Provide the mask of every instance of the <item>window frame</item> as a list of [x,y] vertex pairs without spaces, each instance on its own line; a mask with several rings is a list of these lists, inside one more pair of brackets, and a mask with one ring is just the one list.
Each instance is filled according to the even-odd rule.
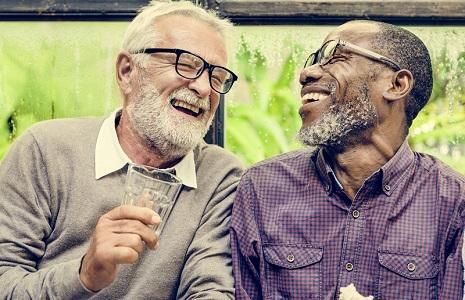
[[203,0],[205,6],[218,11],[232,20],[237,24],[287,24],[291,25],[306,24],[324,25],[333,24],[340,24],[351,19],[374,19],[400,25],[404,24],[413,25],[439,25],[460,24],[465,25],[465,2],[461,0],[385,0],[381,1],[377,0]]
[[[441,25],[452,24],[465,24],[465,2],[461,0],[385,0],[381,1],[377,0],[193,0],[191,1],[217,11],[239,25],[252,24],[331,24],[340,23],[352,19],[374,19],[387,21],[398,24],[402,23],[415,24]],[[0,21],[13,20],[128,20],[135,16],[139,8],[149,3],[149,0],[129,0],[121,1],[99,0],[95,1],[87,0],[60,0],[48,1],[26,0],[2,0],[0,4]]]

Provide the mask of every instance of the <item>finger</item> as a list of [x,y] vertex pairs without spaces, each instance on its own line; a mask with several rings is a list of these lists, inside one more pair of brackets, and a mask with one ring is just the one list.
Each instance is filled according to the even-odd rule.
[[130,234],[126,233],[124,234],[119,234],[115,236],[116,241],[115,239],[114,243],[115,247],[126,247],[134,249],[134,250],[140,254],[144,249],[144,243],[140,235],[136,234]]
[[157,224],[161,221],[160,217],[152,210],[148,208],[129,205],[122,205],[115,208],[110,211],[106,214],[106,218],[111,220],[130,219],[138,220],[143,223],[148,225],[152,225]]
[[118,234],[135,234],[139,236],[147,245],[149,247],[153,249],[156,244],[158,239],[154,231],[149,227],[140,221],[136,220],[122,219],[124,220],[118,220],[112,221],[112,232]]
[[136,262],[139,258],[139,253],[135,250],[133,248],[121,246],[122,247],[115,247],[110,249],[112,258],[112,262],[115,264],[130,264]]

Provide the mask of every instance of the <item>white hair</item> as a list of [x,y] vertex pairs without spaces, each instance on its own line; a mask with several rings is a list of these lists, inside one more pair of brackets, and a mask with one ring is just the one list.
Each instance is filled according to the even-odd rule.
[[[137,16],[132,20],[127,29],[123,41],[122,49],[131,53],[143,49],[156,46],[160,41],[160,33],[154,23],[160,18],[171,15],[177,15],[189,17],[205,23],[220,34],[226,43],[232,27],[232,23],[229,20],[220,18],[214,10],[206,10],[188,1],[165,2],[159,1],[151,1],[150,4],[142,8]],[[137,65],[144,67],[148,58],[142,55],[135,55],[134,60]]]

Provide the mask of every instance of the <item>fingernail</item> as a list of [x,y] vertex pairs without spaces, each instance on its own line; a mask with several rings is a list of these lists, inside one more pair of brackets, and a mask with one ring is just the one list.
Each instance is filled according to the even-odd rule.
[[151,220],[153,224],[156,224],[161,222],[161,220],[159,216],[160,215],[154,214],[156,215],[153,215]]

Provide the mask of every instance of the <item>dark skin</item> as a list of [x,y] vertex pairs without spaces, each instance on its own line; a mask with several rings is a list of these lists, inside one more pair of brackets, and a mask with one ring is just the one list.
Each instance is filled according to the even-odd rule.
[[[351,144],[337,148],[325,146],[327,158],[337,178],[342,185],[347,196],[353,201],[365,180],[390,160],[405,140],[407,124],[405,114],[405,106],[414,81],[412,74],[407,70],[396,71],[385,65],[360,55],[351,53],[341,53],[341,58],[325,66],[314,65],[303,70],[300,75],[300,81],[302,85],[302,97],[320,85],[331,82],[337,84],[335,101],[350,101],[356,97],[354,87],[363,83],[368,83],[368,96],[377,110],[377,121],[375,125],[354,137],[350,138]],[[345,23],[327,36],[326,40],[339,39],[344,40],[373,51],[370,42],[374,34],[379,33],[376,25],[359,22]],[[310,113],[303,117],[303,126],[311,126],[313,122],[319,118],[329,104],[326,99],[311,108],[317,113]],[[381,64],[380,71],[370,78],[373,68],[373,64]]]

